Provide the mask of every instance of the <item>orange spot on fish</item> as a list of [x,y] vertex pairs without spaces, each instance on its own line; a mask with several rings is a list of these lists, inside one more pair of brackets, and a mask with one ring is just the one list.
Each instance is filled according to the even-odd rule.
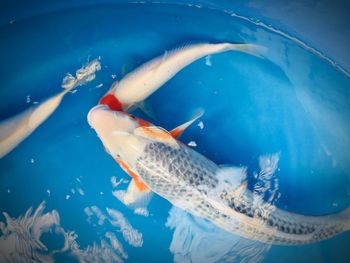
[[170,138],[172,141],[172,136],[168,133],[162,130],[158,129],[151,129],[150,127],[146,126],[147,127],[142,127],[143,129],[144,134],[150,137],[152,137],[162,141],[168,141]]
[[108,106],[111,110],[119,111],[123,110],[123,108],[121,102],[112,94],[108,94],[102,98],[99,102],[99,104],[104,104]]
[[171,131],[170,130],[170,134],[173,136],[171,137],[177,138],[182,134],[184,130],[180,128],[176,128],[178,129],[175,129]]
[[120,165],[122,169],[134,179],[136,187],[137,187],[140,192],[150,191],[149,190],[149,188],[141,181],[139,177],[125,162],[121,160],[116,158],[115,161]]
[[148,122],[144,120],[137,118],[137,120],[140,126],[145,127],[152,125]]

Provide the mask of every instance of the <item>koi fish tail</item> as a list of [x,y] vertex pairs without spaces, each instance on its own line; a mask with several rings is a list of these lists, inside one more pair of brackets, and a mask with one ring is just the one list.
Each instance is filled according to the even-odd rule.
[[349,207],[343,211],[338,215],[342,217],[344,221],[343,226],[344,224],[344,231],[349,231],[350,229],[350,207]]
[[245,53],[259,57],[263,57],[263,54],[266,53],[267,49],[266,47],[255,44],[234,44],[229,43],[225,44],[227,45],[226,49],[229,50],[237,51]]
[[66,94],[76,87],[87,83],[95,78],[95,72],[101,69],[100,64],[98,60],[94,60],[75,72],[77,77],[75,77],[68,73],[66,77],[63,79],[62,86],[64,90],[41,103],[5,120],[0,121],[0,159],[10,152],[26,138],[57,109],[65,95]]

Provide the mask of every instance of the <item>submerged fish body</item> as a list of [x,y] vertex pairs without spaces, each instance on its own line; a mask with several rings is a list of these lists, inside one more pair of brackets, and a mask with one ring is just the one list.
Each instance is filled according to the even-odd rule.
[[153,93],[165,83],[173,77],[180,71],[188,65],[199,59],[208,55],[219,53],[231,50],[247,53],[258,56],[262,53],[263,47],[252,44],[240,44],[226,43],[212,44],[206,43],[204,44],[196,44],[190,45],[167,52],[163,55],[155,58],[148,62],[147,62],[128,74],[122,79],[119,81],[114,83],[111,88],[104,97],[100,100],[100,104],[105,104],[114,110],[126,110],[136,106]]
[[171,134],[159,127],[148,125],[142,127],[142,122],[123,112],[113,112],[102,106],[90,110],[88,118],[90,125],[94,128],[107,150],[113,157],[123,161],[128,167],[149,189],[163,197],[175,205],[193,214],[209,220],[221,228],[229,232],[235,233],[247,238],[271,244],[290,245],[306,244],[326,239],[349,229],[349,210],[333,215],[316,217],[299,215],[284,211],[256,197],[242,185],[246,170],[239,168],[222,168],[195,151],[173,138]]
[[[347,230],[348,218],[339,216],[310,217],[295,214],[278,209],[274,206],[254,197],[250,191],[230,183],[225,187],[225,183],[219,175],[221,168],[195,151],[180,143],[178,150],[161,142],[152,142],[146,146],[142,155],[138,157],[135,169],[148,187],[161,196],[168,200],[174,205],[184,209],[189,212],[207,219],[227,231],[235,233],[250,239],[255,239],[262,242],[285,245],[305,244],[326,239]],[[239,176],[244,171],[237,169],[236,173],[232,172],[230,176]]]
[[63,97],[69,90],[65,90],[57,95],[50,98],[41,104],[37,106],[32,107],[21,113],[15,116],[5,120],[0,123],[0,158],[4,157],[7,154],[11,151],[19,144],[25,139],[54,112],[61,102]]
[[62,86],[64,90],[46,100],[40,104],[32,107],[18,114],[0,122],[0,159],[2,158],[14,149],[43,123],[59,106],[64,96],[73,89],[89,82],[95,78],[95,73],[101,69],[100,63],[98,59],[95,59],[85,65],[76,72],[76,77],[75,77],[68,73],[66,77],[63,79]]

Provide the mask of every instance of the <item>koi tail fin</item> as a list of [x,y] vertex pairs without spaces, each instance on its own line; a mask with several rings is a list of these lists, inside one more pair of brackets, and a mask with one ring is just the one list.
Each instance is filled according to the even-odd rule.
[[69,74],[63,79],[62,86],[65,90],[56,95],[51,97],[38,105],[30,108],[21,113],[0,122],[0,159],[11,151],[25,139],[55,111],[60,104],[64,95],[76,87],[84,84],[94,79],[95,77],[95,72],[102,69],[98,60],[94,60],[76,71],[76,78]]
[[174,138],[176,138],[180,137],[183,132],[197,120],[204,115],[204,111],[203,109],[199,109],[198,113],[190,120],[180,125],[173,129],[169,132]]
[[254,44],[230,44],[232,43],[228,44],[227,50],[239,51],[245,53],[256,56],[257,57],[263,58],[265,56],[262,56],[266,53],[267,49],[266,47],[260,45]]
[[101,65],[100,64],[99,59],[95,59],[90,62],[86,64],[76,71],[76,77],[69,73],[64,78],[61,85],[65,90],[56,95],[51,97],[36,107],[32,115],[29,120],[28,126],[34,129],[40,125],[44,121],[57,109],[61,102],[63,98],[68,92],[72,92],[73,89],[79,86],[84,85],[91,81],[95,79],[95,73],[101,69]]
[[152,197],[152,192],[149,188],[140,190],[140,188],[135,180],[136,179],[132,179],[125,194],[123,198],[123,201],[125,205],[132,209],[141,208],[146,208],[150,201]]
[[350,207],[349,207],[347,208],[343,211],[339,213],[339,218],[340,216],[343,221],[344,229],[345,231],[349,231],[350,229]]

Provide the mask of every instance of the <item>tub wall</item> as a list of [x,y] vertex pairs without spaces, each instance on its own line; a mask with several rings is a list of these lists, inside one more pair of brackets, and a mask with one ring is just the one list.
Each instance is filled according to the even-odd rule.
[[[265,24],[287,33],[297,38],[316,49],[344,68],[348,72],[350,72],[350,57],[349,53],[350,39],[350,19],[347,18],[350,11],[350,2],[342,0],[337,1],[325,0],[288,0],[284,1],[274,0],[238,0],[234,1],[226,0],[157,0],[156,2],[184,4],[194,4],[233,12],[239,15],[263,22]],[[91,0],[77,1],[65,0],[57,1],[33,0],[29,1],[23,0],[16,0],[5,3],[0,3],[0,24],[6,24],[26,17],[59,10],[87,5],[110,3],[141,2],[155,2],[154,0],[135,1],[129,0]]]

